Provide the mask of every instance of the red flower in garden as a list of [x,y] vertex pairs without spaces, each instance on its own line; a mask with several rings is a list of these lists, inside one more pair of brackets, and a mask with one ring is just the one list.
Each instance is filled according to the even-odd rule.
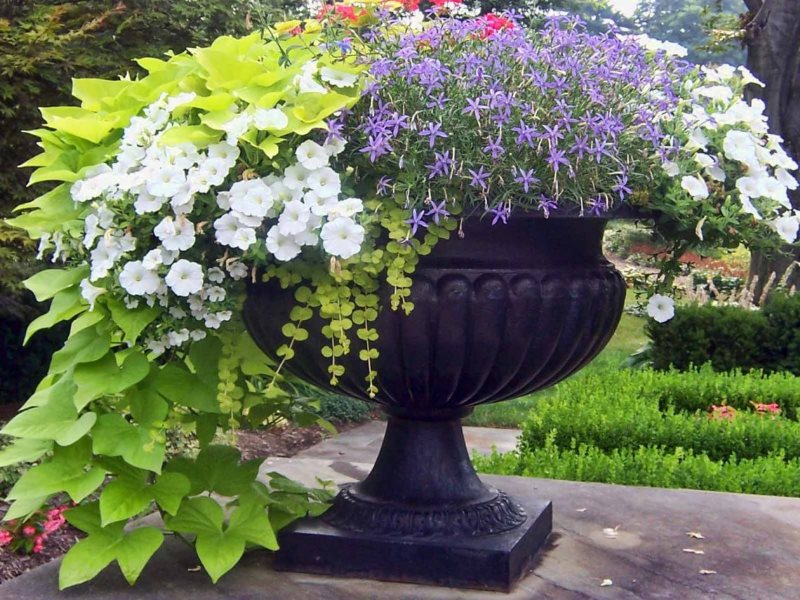
[[0,530],[0,547],[3,547],[11,543],[14,539],[13,535],[9,531],[5,530]]
[[443,7],[444,5],[448,3],[453,4],[461,4],[463,0],[430,0],[431,5],[439,7]]
[[764,404],[766,403],[753,403],[754,408],[758,414],[763,414],[768,413],[774,415],[780,414],[781,410],[777,403]]
[[402,0],[402,4],[405,10],[410,11],[416,11],[419,7],[419,0]]
[[722,420],[733,421],[735,417],[737,412],[735,408],[723,404],[719,406],[712,404],[710,418],[716,420]]
[[480,38],[485,39],[500,31],[514,28],[515,25],[513,21],[500,15],[492,14],[488,14],[483,17],[484,28]]

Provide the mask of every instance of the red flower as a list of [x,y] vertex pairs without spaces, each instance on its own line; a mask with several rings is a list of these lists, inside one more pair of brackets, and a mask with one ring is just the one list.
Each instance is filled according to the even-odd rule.
[[414,11],[418,10],[419,6],[419,0],[402,0],[402,3],[405,10],[410,11]]
[[460,4],[464,1],[462,0],[430,0],[430,2],[433,6],[442,7],[446,4],[448,3],[453,4]]
[[27,525],[23,527],[22,532],[25,537],[30,537],[35,536],[37,532],[36,528],[30,525]]
[[484,23],[484,28],[481,34],[481,38],[485,39],[502,30],[512,29],[516,26],[513,21],[505,17],[494,14],[487,14],[482,19]]
[[0,547],[5,546],[13,542],[14,538],[10,532],[6,530],[0,530]]

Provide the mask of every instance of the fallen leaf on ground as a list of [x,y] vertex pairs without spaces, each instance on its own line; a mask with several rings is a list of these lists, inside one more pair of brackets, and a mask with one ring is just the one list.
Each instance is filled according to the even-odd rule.
[[699,572],[699,573],[704,575],[715,574],[718,572],[714,570],[702,569]]
[[198,566],[190,568],[187,568],[187,571],[192,572],[197,572],[201,570],[202,568],[199,564]]
[[699,539],[705,539],[701,532],[697,532],[691,531],[686,533],[686,535],[692,538]]
[[616,527],[612,528],[604,528],[603,531],[604,536],[608,537],[613,539],[618,537],[618,530],[620,526],[618,524]]
[[701,555],[705,554],[704,550],[689,548],[684,548],[682,552],[695,554],[697,555]]
[[575,512],[584,512],[588,509],[584,508],[580,508],[575,510],[577,511]]
[[613,581],[610,579],[604,579],[600,584],[601,587],[606,587],[611,586],[613,585]]

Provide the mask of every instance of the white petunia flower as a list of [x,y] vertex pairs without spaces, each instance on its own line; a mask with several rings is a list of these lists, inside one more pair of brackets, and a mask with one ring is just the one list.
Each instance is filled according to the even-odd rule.
[[329,67],[323,67],[320,71],[320,79],[336,87],[352,87],[358,80],[358,76],[354,74],[349,73],[333,69]]
[[257,109],[253,116],[253,121],[256,128],[260,130],[281,130],[286,128],[289,123],[289,119],[283,111],[274,107],[273,109]]
[[233,167],[240,155],[240,151],[237,145],[233,145],[225,142],[221,142],[208,147],[207,152],[209,159],[221,159],[225,164],[229,165],[229,169]]
[[302,166],[310,171],[314,171],[328,165],[329,156],[323,147],[311,140],[306,140],[297,147],[295,154],[298,161]]
[[172,251],[182,251],[187,250],[193,247],[195,242],[195,231],[194,224],[184,217],[180,216],[174,220],[167,215],[154,229],[154,233],[161,241],[165,249]]
[[277,226],[279,231],[284,235],[294,235],[300,233],[306,229],[311,214],[309,208],[301,202],[297,201],[293,201],[284,205],[284,209],[279,218]]
[[283,183],[286,187],[292,190],[302,190],[307,187],[307,182],[310,172],[301,165],[295,164],[285,169]]
[[199,330],[194,330],[190,332],[190,336],[193,341],[199,341],[204,339],[207,337],[207,333],[203,330],[197,329]]
[[192,92],[184,92],[186,93],[181,93],[168,99],[165,106],[165,110],[171,112],[177,108],[183,105],[193,101],[197,97],[196,93]]
[[248,274],[248,269],[246,265],[240,261],[236,260],[234,261],[226,262],[226,268],[228,272],[232,279],[236,280],[240,280],[245,278]]
[[147,192],[154,196],[167,197],[171,197],[178,193],[186,182],[186,174],[184,170],[176,166],[169,165],[162,168],[153,173],[146,183]]
[[326,152],[331,156],[336,156],[340,154],[346,147],[346,142],[342,138],[336,137],[331,137],[323,146]]
[[93,213],[88,215],[84,221],[84,228],[85,236],[84,234],[83,244],[86,249],[90,249],[92,248],[97,237],[103,234],[103,230],[99,225],[99,217]]
[[796,241],[800,227],[800,218],[792,215],[786,215],[779,217],[770,223],[783,240],[788,243],[793,243]]
[[723,142],[723,149],[725,156],[732,160],[735,160],[748,165],[757,162],[755,151],[756,146],[755,139],[751,133],[738,130],[729,130]]
[[254,228],[242,227],[234,234],[230,245],[243,251],[249,249],[252,245],[256,243],[256,233]]
[[798,180],[785,169],[779,167],[776,169],[774,174],[777,180],[781,182],[786,188],[790,190],[794,190],[798,189]]
[[339,174],[329,167],[324,167],[309,174],[306,182],[308,187],[322,197],[335,196],[339,194],[341,190],[341,182]]
[[315,191],[307,191],[303,197],[303,202],[310,210],[313,215],[322,216],[326,216],[330,210],[338,204],[337,196],[331,196],[325,197],[319,196]]
[[327,89],[318,83],[314,78],[314,76],[317,70],[317,61],[308,61],[301,68],[301,73],[294,77],[293,83],[297,86],[300,93],[319,93],[323,94],[327,93]]
[[143,257],[142,262],[146,269],[155,271],[160,266],[164,264],[164,259],[160,247],[155,249],[151,250]]
[[234,242],[233,241],[237,231],[242,227],[235,215],[227,213],[216,220],[213,225],[215,230],[215,238],[218,243],[227,246],[233,246]]
[[132,261],[125,264],[119,276],[119,283],[128,294],[135,296],[140,296],[154,294],[159,287],[161,283],[160,279],[156,273],[144,267],[142,261]]
[[353,221],[352,219],[344,217],[339,217],[323,225],[320,235],[323,241],[323,246],[326,252],[331,255],[346,259],[355,255],[360,251],[364,238],[364,228]]
[[94,310],[96,299],[101,295],[106,292],[106,289],[92,285],[88,279],[83,279],[80,283],[81,296],[89,303],[90,311]]
[[736,186],[741,196],[749,198],[757,198],[762,196],[760,179],[750,176],[746,176],[738,179],[736,183]]
[[715,165],[715,161],[712,157],[707,154],[703,153],[697,153],[694,158],[697,163],[702,167],[709,167]]
[[706,86],[697,88],[693,92],[694,98],[704,97],[714,100],[726,102],[732,99],[733,95],[733,90],[729,87],[725,85],[717,85],[715,86]]
[[337,217],[351,217],[363,211],[363,202],[357,198],[349,198],[340,202],[329,211],[329,220]]
[[226,142],[231,145],[236,145],[239,139],[247,132],[251,125],[251,117],[247,113],[243,113],[236,116],[221,126],[222,130],[226,133]]
[[751,71],[744,66],[739,66],[737,70],[741,73],[742,77],[743,84],[746,85],[752,84],[761,87],[765,87],[764,83],[756,77],[755,77]]
[[665,160],[662,165],[666,174],[671,177],[674,177],[680,174],[680,166],[676,163],[672,161]]
[[690,150],[705,150],[709,144],[709,140],[705,133],[700,129],[694,129],[690,134],[689,139],[686,144],[685,147]]
[[203,273],[202,268],[199,264],[183,259],[175,262],[171,267],[165,279],[167,284],[174,293],[179,296],[185,297],[198,292],[203,288]]
[[674,300],[666,296],[658,294],[654,294],[649,300],[647,307],[647,314],[659,323],[663,323],[673,318],[675,311],[675,304]]
[[760,184],[762,196],[769,198],[777,202],[787,209],[791,209],[792,206],[788,196],[787,188],[775,177],[765,177],[760,180]]
[[252,179],[235,183],[230,190],[230,198],[229,200],[231,209],[248,216],[263,218],[267,216],[269,210],[273,207],[274,201],[272,189],[260,179]]
[[225,274],[223,270],[218,267],[211,267],[207,272],[207,278],[210,282],[215,283],[219,283],[223,282],[225,278]]
[[204,177],[213,188],[222,184],[233,166],[225,158],[219,157],[216,158],[210,158],[198,165],[197,169],[204,171]]
[[274,255],[277,260],[284,261],[288,261],[296,257],[301,251],[300,245],[295,241],[291,235],[286,235],[282,233],[277,226],[273,226],[269,231],[266,238],[266,246],[268,251]]
[[157,212],[161,209],[165,202],[166,198],[151,195],[148,191],[142,189],[134,203],[134,209],[136,214],[140,215]]
[[219,286],[208,286],[206,291],[206,295],[207,299],[211,302],[219,302],[224,301],[226,297],[226,293],[225,289]]
[[705,182],[702,178],[694,176],[684,176],[681,181],[681,187],[691,195],[694,200],[702,200],[709,197],[709,191]]

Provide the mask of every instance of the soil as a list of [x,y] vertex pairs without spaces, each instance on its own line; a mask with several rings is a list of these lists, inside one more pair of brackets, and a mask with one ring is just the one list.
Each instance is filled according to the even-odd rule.
[[[249,430],[237,432],[237,447],[241,450],[243,459],[275,457],[289,457],[318,443],[331,435],[328,431],[318,426],[306,427],[285,426],[268,431]],[[14,553],[0,547],[0,584],[62,555],[83,536],[82,532],[66,524],[61,529],[50,534],[41,553],[28,555]],[[361,423],[336,423],[337,431],[344,432],[357,426]],[[0,517],[6,512],[8,504],[0,501]]]

